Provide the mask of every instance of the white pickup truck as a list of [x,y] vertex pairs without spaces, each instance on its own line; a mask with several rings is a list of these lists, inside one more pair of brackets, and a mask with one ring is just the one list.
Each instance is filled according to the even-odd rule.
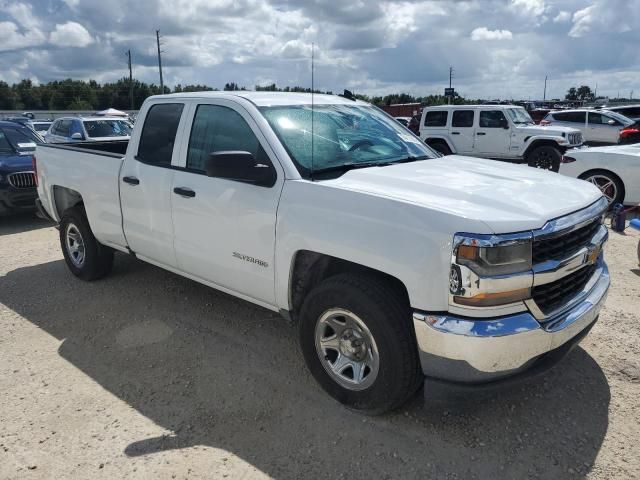
[[370,104],[334,96],[239,92],[209,92],[150,97],[143,105],[129,142],[38,146],[36,167],[40,210],[59,224],[62,253],[71,272],[84,280],[95,280],[109,273],[116,250],[275,311],[298,322],[301,349],[311,373],[328,393],[349,407],[374,414],[398,407],[415,393],[425,376],[452,382],[477,384],[540,370],[552,364],[581,339],[595,323],[609,287],[609,274],[601,252],[608,233],[601,220],[608,203],[593,184],[544,171],[482,159],[453,156],[442,158],[392,118]]

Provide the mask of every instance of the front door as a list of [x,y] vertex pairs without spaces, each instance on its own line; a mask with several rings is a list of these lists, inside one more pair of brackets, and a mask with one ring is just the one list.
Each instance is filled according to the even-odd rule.
[[174,173],[171,167],[172,158],[179,149],[175,148],[178,129],[185,105],[181,103],[159,103],[151,106],[144,119],[145,122],[139,140],[137,152],[128,153],[120,175],[120,192],[123,220],[123,228],[128,245],[138,256],[153,263],[175,267],[176,262],[173,244],[173,228],[171,216],[171,191]]
[[481,110],[479,113],[479,121],[475,136],[475,149],[478,153],[499,157],[509,155],[510,139],[510,132],[509,124],[502,110]]
[[[601,143],[618,143],[619,139],[619,132],[622,126],[622,124],[616,120],[604,114],[597,112],[588,112],[587,121],[587,127],[589,134],[590,141]],[[609,123],[611,120],[612,124]]]
[[[216,100],[215,103],[201,103],[195,109],[189,139],[182,149],[180,165],[173,177],[171,202],[172,206],[175,250],[179,269],[185,273],[269,305],[275,304],[274,281],[274,262],[276,213],[283,182],[283,173],[273,153],[251,116],[241,107],[231,100]],[[244,151],[254,155],[258,163],[276,169],[278,179],[273,186],[267,187],[221,178],[206,176],[205,163],[211,152]]]

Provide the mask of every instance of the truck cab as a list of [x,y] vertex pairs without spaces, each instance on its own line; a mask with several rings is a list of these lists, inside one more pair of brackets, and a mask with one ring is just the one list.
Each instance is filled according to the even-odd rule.
[[582,145],[580,130],[564,127],[553,128],[536,125],[524,108],[512,105],[444,105],[446,106],[429,107],[424,109],[420,128],[420,137],[429,145],[444,155],[457,154],[526,163],[534,167],[558,171],[561,157],[566,149]]

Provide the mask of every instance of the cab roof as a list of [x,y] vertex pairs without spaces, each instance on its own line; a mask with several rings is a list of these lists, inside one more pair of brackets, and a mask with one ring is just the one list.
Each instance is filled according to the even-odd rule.
[[[150,100],[170,99],[211,98],[223,98],[238,97],[243,98],[259,106],[304,105],[311,105],[312,101],[312,95],[309,93],[285,92],[265,92],[243,91],[205,91],[201,92],[186,92],[163,95],[150,96]],[[313,101],[314,104],[325,104],[368,105],[368,103],[357,100],[355,101],[337,95],[319,94],[313,94]]]

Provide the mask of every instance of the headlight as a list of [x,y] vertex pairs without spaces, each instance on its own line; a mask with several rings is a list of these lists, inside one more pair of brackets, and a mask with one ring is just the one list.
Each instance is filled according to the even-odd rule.
[[467,306],[484,307],[502,305],[516,302],[529,298],[533,278],[532,273],[532,238],[530,232],[521,234],[497,235],[474,235],[460,234],[455,236],[449,283],[451,299],[455,304]]

